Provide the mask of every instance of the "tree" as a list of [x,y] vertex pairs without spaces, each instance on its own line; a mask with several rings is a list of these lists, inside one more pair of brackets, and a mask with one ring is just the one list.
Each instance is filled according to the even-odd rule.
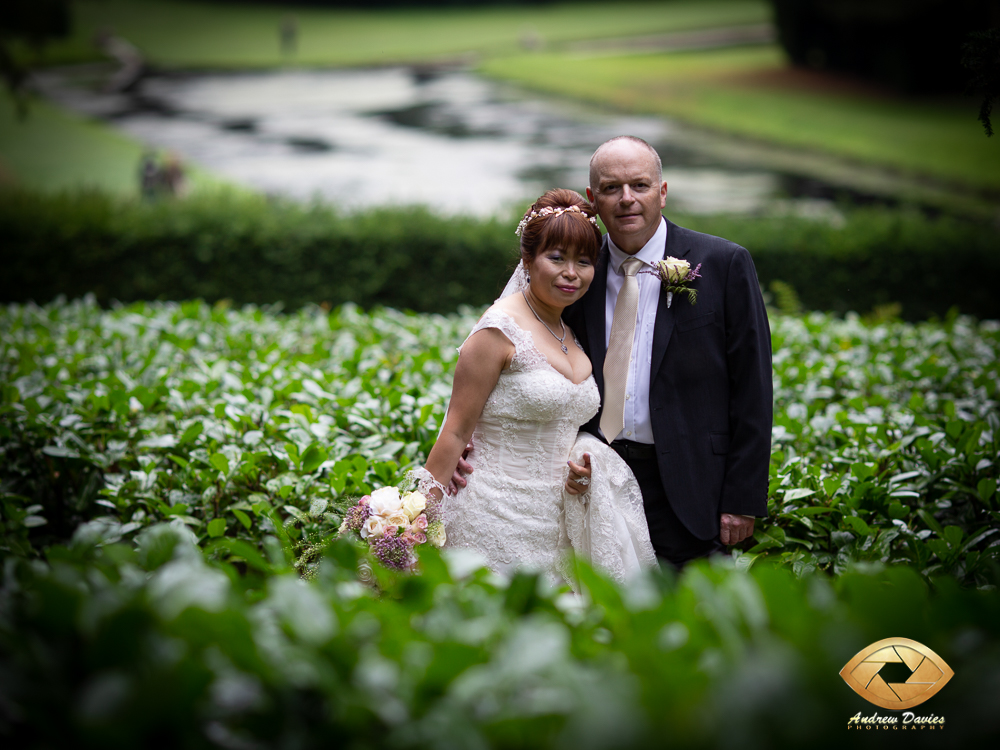
[[962,63],[971,73],[969,87],[975,91],[983,93],[983,98],[978,118],[983,125],[987,138],[992,136],[991,114],[994,101],[1000,97],[1000,29],[992,28],[985,31],[972,33],[963,47],[964,55]]
[[907,93],[962,92],[966,76],[961,64],[962,46],[971,33],[1000,24],[996,0],[772,0],[779,40],[793,64],[857,75]]
[[24,42],[37,50],[50,41],[68,36],[71,28],[70,0],[5,0],[4,9],[0,16],[0,74],[23,111],[23,102],[20,98],[28,70],[17,58],[12,49],[12,44],[16,41]]

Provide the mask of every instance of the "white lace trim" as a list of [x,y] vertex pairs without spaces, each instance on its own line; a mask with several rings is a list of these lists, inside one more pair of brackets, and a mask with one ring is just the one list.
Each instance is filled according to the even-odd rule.
[[[534,343],[532,332],[521,328],[510,314],[494,306],[488,309],[477,323],[459,348],[459,352],[472,335],[486,328],[494,328],[501,331],[515,347],[515,353],[510,366],[511,371],[526,372],[541,368],[547,368],[561,377],[566,377],[552,366],[550,362]],[[573,339],[576,346],[582,351],[583,347],[574,335]]]
[[566,533],[575,552],[588,559],[621,582],[633,577],[645,568],[651,568],[657,565],[656,555],[651,544],[639,487],[630,469],[620,456],[602,441],[587,433],[581,432],[571,451],[571,461],[582,463],[584,453],[590,453],[592,471],[591,482],[586,493],[575,496],[564,491]]
[[447,491],[446,487],[436,480],[432,474],[424,467],[418,467],[407,473],[407,480],[416,483],[416,490],[426,497],[430,497],[430,490],[437,489],[442,493],[441,501],[443,502],[447,496]]

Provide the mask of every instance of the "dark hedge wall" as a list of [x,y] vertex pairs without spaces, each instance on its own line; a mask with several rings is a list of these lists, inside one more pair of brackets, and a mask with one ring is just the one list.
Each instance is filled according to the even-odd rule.
[[[59,295],[77,297],[93,292],[100,302],[163,299],[229,299],[238,304],[283,302],[290,309],[310,302],[337,305],[350,300],[366,308],[379,305],[419,311],[448,312],[463,304],[482,305],[496,298],[517,259],[516,216],[504,221],[438,217],[422,209],[381,209],[346,217],[323,205],[305,206],[236,193],[157,203],[119,202],[99,193],[83,193],[49,197],[23,192],[0,193],[0,302],[47,301]],[[883,304],[900,303],[905,319],[945,315],[951,308],[983,318],[1000,318],[1000,234],[995,226],[945,217],[933,219],[911,210],[852,209],[841,226],[798,218],[686,217],[668,214],[677,223],[734,240],[750,250],[764,289],[777,280],[792,285],[806,309],[865,312]]]

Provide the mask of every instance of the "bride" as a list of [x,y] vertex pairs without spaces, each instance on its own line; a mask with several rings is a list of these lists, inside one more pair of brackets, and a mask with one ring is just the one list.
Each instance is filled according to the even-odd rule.
[[[474,468],[465,486],[445,503],[447,547],[469,547],[484,555],[490,568],[507,574],[520,565],[543,570],[554,578],[568,579],[568,551],[576,551],[620,581],[655,563],[637,483],[623,460],[602,441],[578,430],[598,412],[599,396],[589,359],[561,318],[563,309],[580,298],[592,282],[601,239],[593,208],[582,196],[571,190],[550,190],[531,206],[519,225],[521,262],[500,299],[486,311],[461,347],[446,422],[420,476],[420,489],[440,499],[467,445],[472,444],[467,460]],[[587,490],[573,496],[564,488],[572,470],[572,477]]]

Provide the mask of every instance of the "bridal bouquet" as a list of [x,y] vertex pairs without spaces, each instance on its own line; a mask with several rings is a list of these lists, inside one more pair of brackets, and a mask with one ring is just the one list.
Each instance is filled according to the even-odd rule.
[[701,264],[692,269],[688,261],[670,256],[656,263],[657,271],[643,271],[639,273],[650,273],[660,279],[664,290],[667,294],[667,308],[671,306],[674,293],[683,293],[687,295],[690,303],[694,305],[697,300],[697,291],[688,285],[695,280],[701,277],[700,272]]
[[361,498],[358,504],[349,509],[339,530],[339,534],[355,533],[368,544],[373,555],[386,567],[401,570],[412,570],[416,562],[415,547],[426,542],[439,549],[444,544],[446,539],[440,502],[427,498],[419,492],[409,492],[404,495],[395,487],[383,487]]

